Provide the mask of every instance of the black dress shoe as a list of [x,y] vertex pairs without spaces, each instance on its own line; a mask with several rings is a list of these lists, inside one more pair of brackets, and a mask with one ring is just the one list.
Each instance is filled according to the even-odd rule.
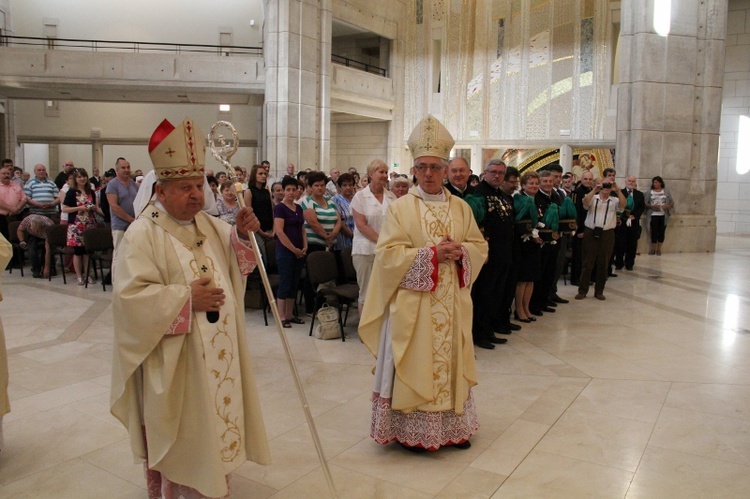
[[609,274],[608,272],[608,277],[618,277],[618,274],[616,274],[612,272],[610,272]]
[[493,332],[496,334],[501,334],[508,335],[512,334],[512,331],[508,329],[504,328],[501,328]]
[[565,304],[569,303],[569,300],[564,299],[560,297],[557,295],[556,295],[552,297],[552,301],[559,304]]
[[573,281],[572,279],[570,282],[570,285],[575,286],[579,286],[579,281],[577,280]]
[[522,329],[519,325],[509,322],[502,327],[511,331],[518,331]]
[[521,319],[516,312],[514,315],[515,320],[516,320],[523,323],[529,323],[533,321],[530,318],[522,319]]
[[503,338],[492,337],[489,341],[493,344],[503,344],[507,343],[507,339]]
[[553,308],[548,306],[545,306],[540,309],[543,312],[554,313],[557,311]]
[[539,316],[543,316],[543,312],[541,310],[531,309],[530,312],[532,315]]
[[615,270],[622,270],[623,266],[615,266]]
[[633,271],[633,266],[628,266],[627,265],[626,270],[631,271]]
[[490,350],[495,348],[494,344],[491,342],[487,340],[483,341],[474,342],[475,346],[485,349],[489,349]]
[[415,453],[424,453],[428,450],[423,447],[413,446],[409,446],[405,444],[401,443],[400,442],[401,447],[406,450]]
[[467,441],[457,444],[452,444],[452,446],[462,450],[468,449],[472,446],[471,445],[470,441],[466,440]]
[[549,300],[546,302],[546,306],[549,307],[556,308],[558,304],[555,302],[551,300]]

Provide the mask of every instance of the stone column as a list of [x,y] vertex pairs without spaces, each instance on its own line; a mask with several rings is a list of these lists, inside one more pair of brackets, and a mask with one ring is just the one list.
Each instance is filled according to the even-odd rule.
[[265,0],[264,49],[266,88],[263,117],[266,158],[271,162],[274,177],[278,178],[284,174],[287,163],[294,163],[298,169],[326,169],[330,147],[330,58],[331,14],[330,1],[298,0]]
[[[675,199],[674,216],[670,219],[663,251],[674,252],[714,251],[716,234],[715,202],[727,8],[727,0],[684,0],[672,2],[671,29],[666,38],[656,34],[653,28],[654,0],[632,0],[622,3],[620,43],[620,80],[618,92],[616,161],[619,179],[629,175],[637,176],[640,190],[648,190],[652,176],[661,175]],[[647,229],[640,242],[645,249],[649,236]]]

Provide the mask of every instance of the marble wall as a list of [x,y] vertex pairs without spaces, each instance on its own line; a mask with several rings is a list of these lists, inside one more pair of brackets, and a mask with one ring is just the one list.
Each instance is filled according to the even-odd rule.
[[665,38],[656,34],[651,26],[655,0],[635,0],[622,4],[620,43],[620,78],[617,113],[617,156],[618,174],[636,175],[640,180],[659,175],[663,177],[675,200],[675,216],[671,219],[664,250],[673,252],[713,251],[715,247],[716,227],[715,207],[716,191],[716,168],[718,153],[721,98],[724,75],[724,40],[726,35],[727,5],[725,0],[688,0],[672,3],[671,32]]
[[[717,228],[718,233],[726,233],[750,235],[750,173],[741,174],[737,172],[737,153],[739,122],[741,116],[750,117],[750,0],[730,0],[727,27],[725,70],[725,77],[722,102],[720,146],[719,153],[716,208]],[[745,137],[743,141],[749,141],[750,137]]]
[[[332,144],[331,157],[331,165],[339,167],[343,171],[353,166],[363,175],[367,166],[374,158],[388,161],[388,144],[389,122],[373,122],[371,123],[342,123],[333,125],[331,129],[331,140]],[[400,168],[403,172],[408,171],[409,165],[405,165],[406,169]]]

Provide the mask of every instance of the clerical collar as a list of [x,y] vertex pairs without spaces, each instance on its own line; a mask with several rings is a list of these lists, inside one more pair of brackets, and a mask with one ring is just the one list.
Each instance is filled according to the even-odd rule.
[[441,189],[440,194],[431,194],[427,193],[419,186],[417,186],[418,191],[423,199],[426,201],[445,201],[446,199],[445,195],[444,190]]
[[171,218],[177,223],[182,226],[189,226],[193,224],[195,219],[187,221],[178,219],[174,217],[170,214],[168,212],[160,202],[158,199],[154,201],[154,205],[160,210],[166,214]]

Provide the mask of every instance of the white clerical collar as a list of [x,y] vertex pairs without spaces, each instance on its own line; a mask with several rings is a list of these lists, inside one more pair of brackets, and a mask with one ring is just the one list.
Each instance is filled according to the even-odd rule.
[[424,200],[429,201],[445,201],[446,199],[445,194],[443,189],[441,189],[440,193],[436,194],[431,194],[427,193],[419,186],[417,186],[418,191]]
[[158,199],[154,201],[154,205],[159,209],[165,213],[177,223],[182,226],[189,226],[193,224],[195,219],[187,221],[178,219],[174,217],[170,214],[168,212],[160,201]]

